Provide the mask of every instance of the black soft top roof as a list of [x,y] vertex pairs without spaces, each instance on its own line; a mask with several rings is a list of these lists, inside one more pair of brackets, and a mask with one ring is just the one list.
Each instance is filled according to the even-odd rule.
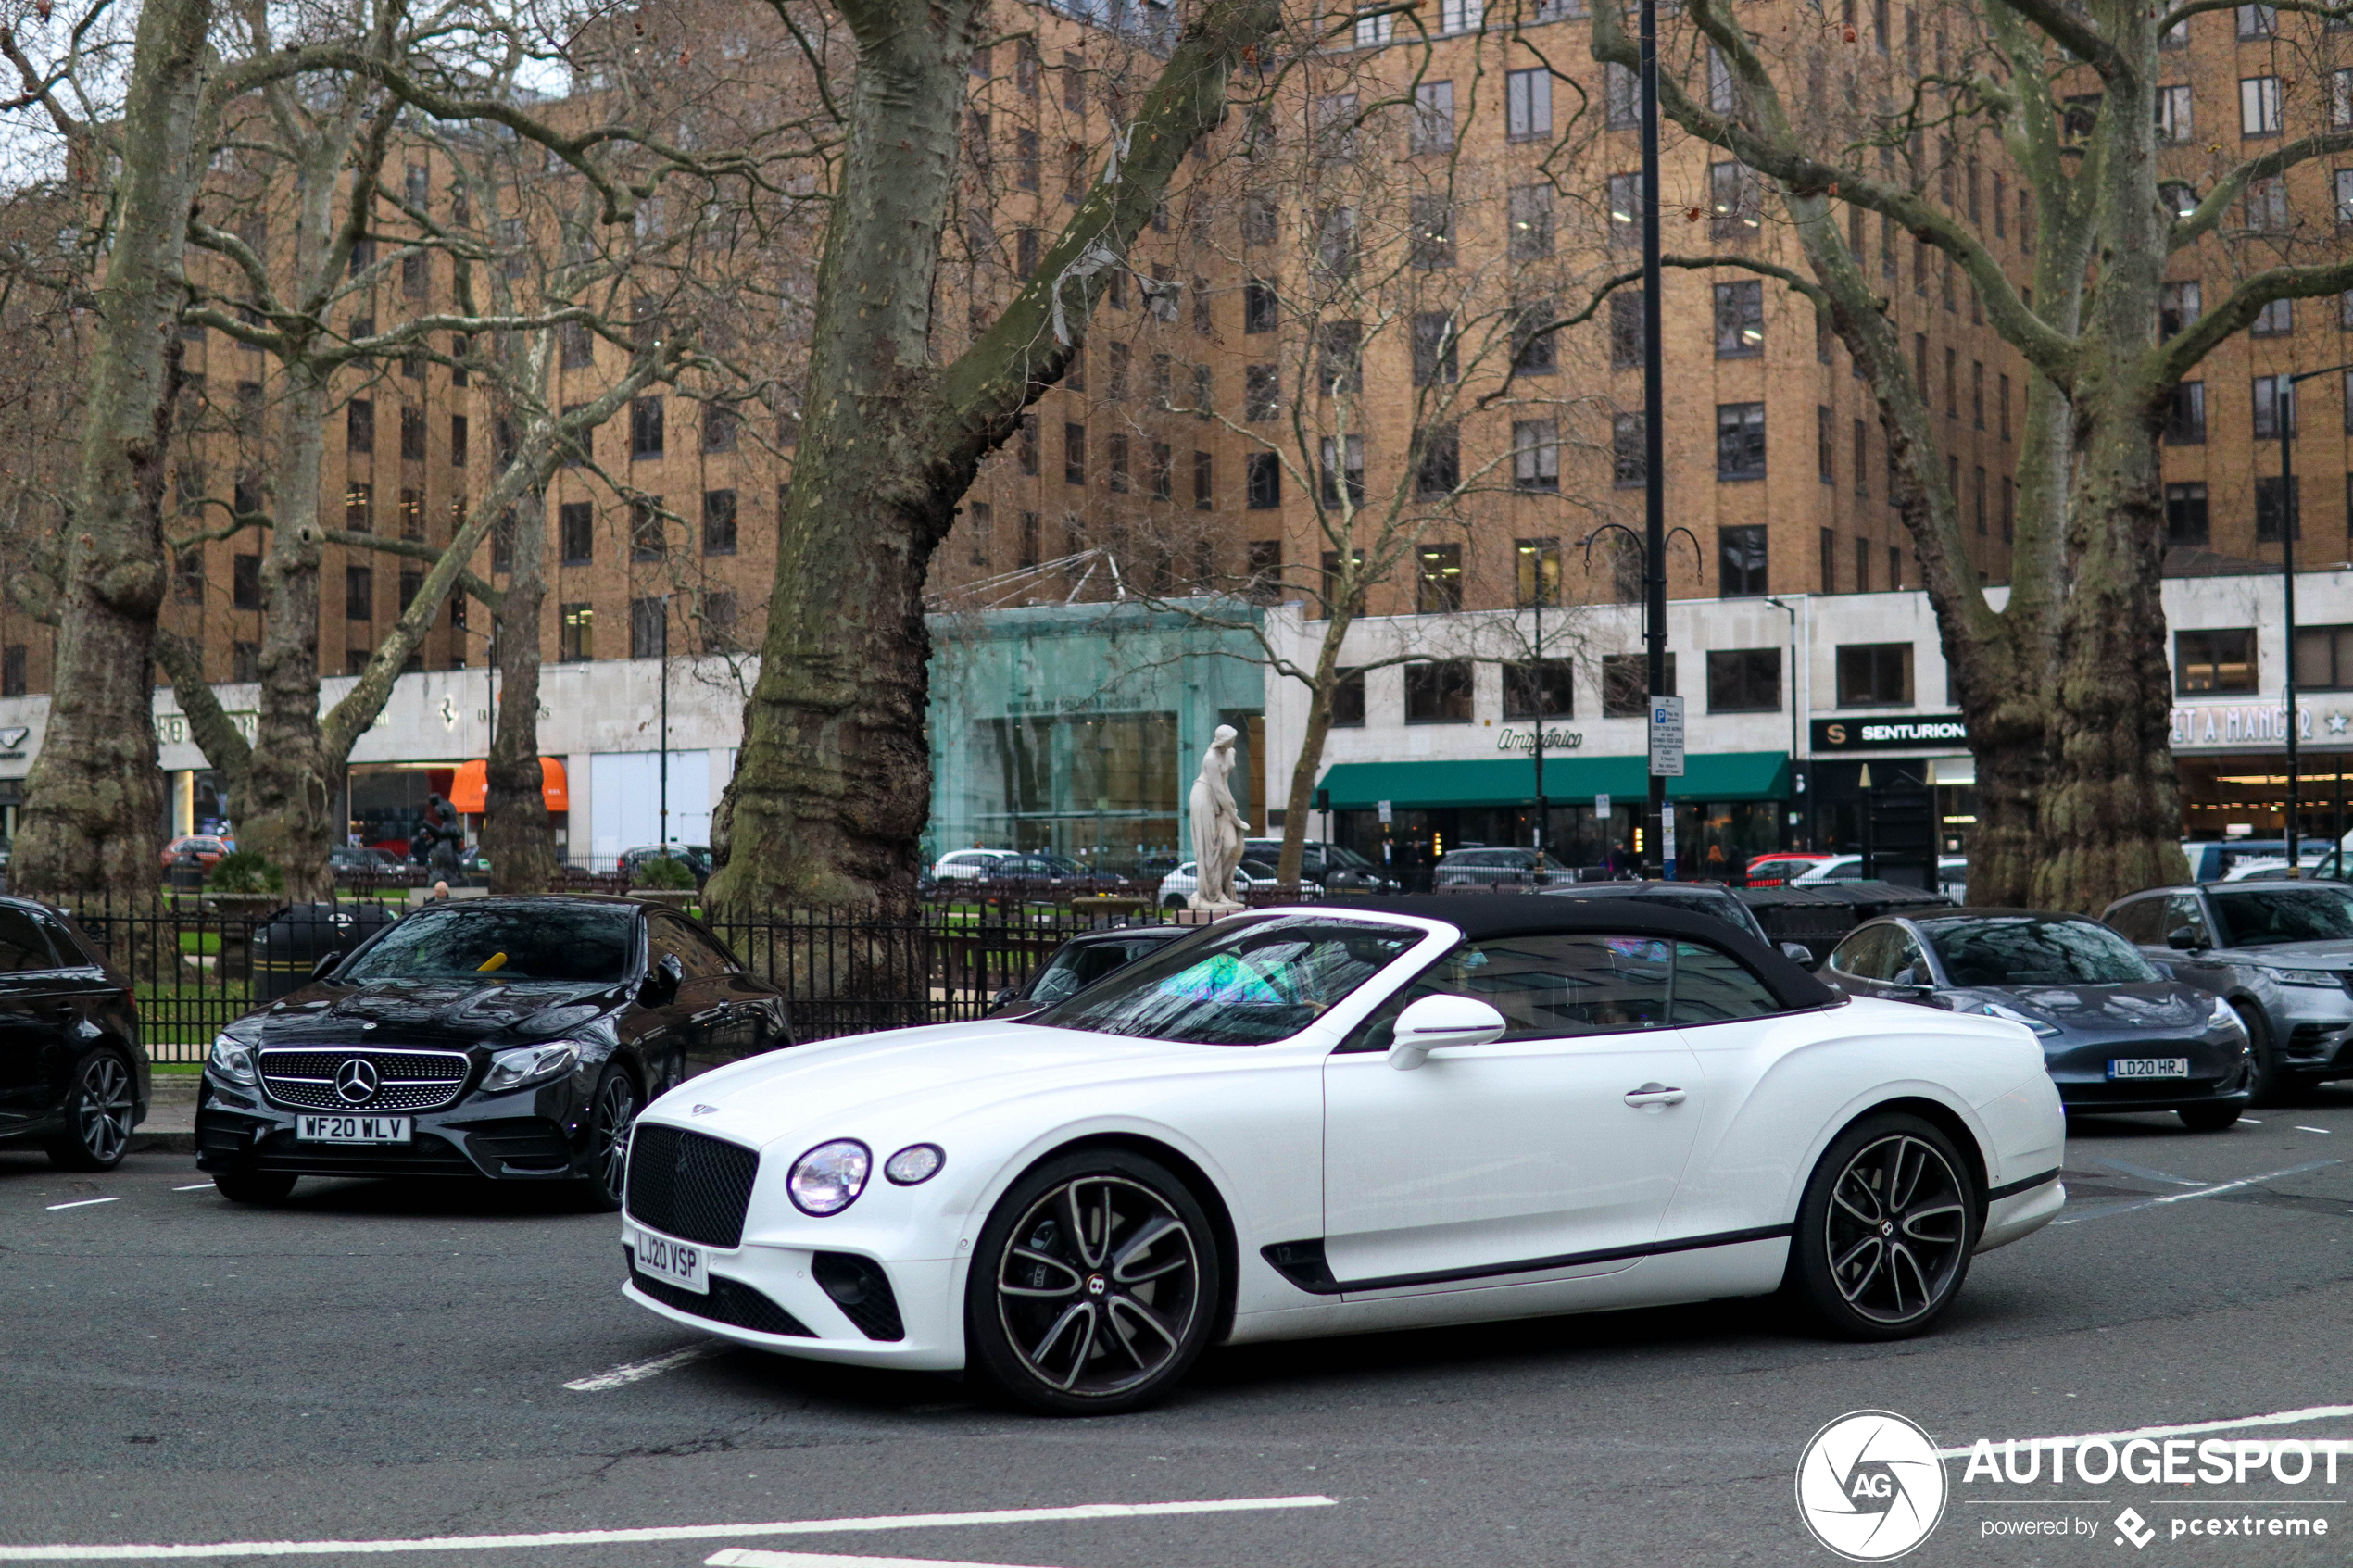
[[1761,946],[1745,931],[1724,921],[1670,907],[1656,899],[1555,898],[1514,894],[1399,896],[1340,900],[1325,907],[1335,914],[1353,909],[1401,914],[1452,923],[1472,940],[1544,933],[1598,933],[1702,940],[1731,952],[1757,974],[1783,1007],[1793,1009],[1832,1005],[1843,999],[1840,994],[1781,954]]

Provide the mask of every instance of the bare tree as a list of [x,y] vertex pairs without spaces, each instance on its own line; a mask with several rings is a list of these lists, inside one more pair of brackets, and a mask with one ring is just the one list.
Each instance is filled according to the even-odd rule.
[[[2353,264],[2335,245],[2311,261],[2275,252],[2186,331],[2160,339],[2160,293],[2170,257],[2227,232],[2233,214],[2256,219],[2234,238],[2259,241],[2293,170],[2353,145],[2353,131],[2332,129],[2328,75],[2273,80],[2261,109],[2275,132],[2241,160],[2161,146],[2158,96],[2167,35],[2226,4],[2205,0],[2153,9],[2104,0],[2079,6],[2015,0],[1931,12],[1935,65],[1857,47],[1855,28],[1810,24],[1753,38],[1718,0],[1692,0],[1677,21],[1684,61],[1714,60],[1718,74],[1702,90],[1662,69],[1662,107],[1680,127],[1775,182],[1806,272],[1757,263],[1817,298],[1871,383],[1902,472],[1900,504],[1936,611],[1978,759],[1980,822],[1972,846],[1971,889],[1990,900],[2095,910],[2118,894],[2180,875],[2178,786],[2167,740],[2171,699],[2158,588],[2164,533],[2158,443],[2177,385],[2205,356],[2275,300],[2331,295],[2353,285]],[[1867,213],[1948,257],[1982,299],[1989,322],[2030,366],[2012,589],[2006,609],[1992,608],[1964,546],[1961,506],[1941,464],[1928,395],[1857,246],[1839,224],[1841,202],[1859,225]],[[2031,284],[2015,277],[1974,207],[1954,198],[1954,175],[1981,162],[2018,181],[2021,240],[2032,240]],[[1594,16],[1595,57],[1632,68],[1639,52],[1614,10]],[[2350,14],[2344,5],[2282,6],[2318,24]]]

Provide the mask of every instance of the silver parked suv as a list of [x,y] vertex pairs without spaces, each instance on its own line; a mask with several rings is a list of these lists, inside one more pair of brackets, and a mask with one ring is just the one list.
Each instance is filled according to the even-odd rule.
[[2104,912],[2104,922],[2183,981],[2224,997],[2246,1024],[2255,1067],[2251,1096],[2256,1104],[2273,1102],[2302,1085],[2353,1074],[2353,887],[2280,881],[2175,886],[2147,890],[2114,903]]

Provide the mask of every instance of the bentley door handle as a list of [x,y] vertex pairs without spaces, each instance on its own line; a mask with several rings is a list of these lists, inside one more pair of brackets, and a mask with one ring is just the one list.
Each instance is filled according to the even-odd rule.
[[1675,1105],[1683,1102],[1687,1097],[1684,1089],[1664,1085],[1653,1080],[1634,1091],[1629,1091],[1623,1098],[1626,1104],[1638,1109]]

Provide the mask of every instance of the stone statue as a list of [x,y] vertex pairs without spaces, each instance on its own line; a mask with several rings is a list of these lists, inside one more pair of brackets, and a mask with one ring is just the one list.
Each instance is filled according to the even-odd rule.
[[1190,909],[1225,914],[1244,907],[1232,884],[1240,861],[1246,825],[1241,820],[1229,785],[1237,733],[1231,725],[1220,725],[1215,731],[1188,799],[1198,877],[1196,889],[1189,897]]

